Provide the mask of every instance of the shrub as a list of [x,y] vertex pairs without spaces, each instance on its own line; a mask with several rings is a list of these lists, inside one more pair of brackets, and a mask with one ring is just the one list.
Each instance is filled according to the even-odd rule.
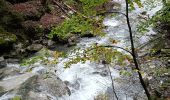
[[[49,38],[53,38],[53,36],[56,36],[63,40],[68,39],[71,34],[79,34],[81,35],[88,34],[88,33],[96,35],[97,34],[102,34],[102,25],[99,24],[99,22],[99,20],[94,20],[87,18],[82,17],[84,16],[78,15],[74,15],[70,18],[65,20],[62,24],[58,26],[53,28],[49,36],[51,37]],[[98,25],[95,26],[95,24],[98,24]]]

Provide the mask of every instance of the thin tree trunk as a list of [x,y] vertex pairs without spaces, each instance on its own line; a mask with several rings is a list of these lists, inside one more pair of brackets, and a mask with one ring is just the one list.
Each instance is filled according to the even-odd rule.
[[148,100],[151,100],[150,94],[144,81],[140,72],[139,64],[138,63],[135,50],[133,38],[132,31],[129,19],[129,13],[128,6],[129,8],[128,4],[128,0],[124,0],[126,1],[126,18],[128,26],[130,37],[131,47],[133,59],[135,66],[135,67],[138,71],[138,73],[140,81],[141,84],[144,89],[147,96]]

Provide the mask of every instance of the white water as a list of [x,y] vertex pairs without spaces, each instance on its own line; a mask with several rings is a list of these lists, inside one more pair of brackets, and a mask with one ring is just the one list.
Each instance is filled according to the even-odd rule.
[[[69,96],[65,96],[58,99],[59,100],[94,100],[95,97],[100,94],[108,93],[111,100],[115,100],[115,97],[113,97],[111,81],[110,77],[108,73],[108,69],[104,65],[93,63],[89,61],[83,64],[81,63],[71,65],[70,68],[64,69],[64,62],[68,61],[68,58],[60,58],[59,60],[59,64],[55,65],[54,69],[57,70],[56,73],[63,81],[67,81],[69,87],[71,91],[71,95]],[[104,25],[108,26],[108,28],[104,31],[107,33],[105,37],[83,38],[79,41],[81,42],[77,44],[77,47],[84,48],[86,48],[90,46],[94,43],[109,45],[110,44],[111,46],[110,39],[121,41],[116,44],[116,45],[120,47],[128,47],[130,46],[128,29],[126,24],[126,20],[124,16],[123,15],[119,15],[115,17],[112,17],[114,18],[109,17],[104,20]],[[123,77],[119,75],[119,66],[114,66],[110,67],[112,74],[113,79],[117,79],[118,80],[114,80],[115,91],[119,98],[119,100],[133,100],[133,98],[137,98],[137,100],[144,100],[147,98],[146,97],[137,77],[136,78],[137,74],[135,74],[131,77]],[[145,11],[146,7],[142,8],[138,8],[134,11],[130,13],[130,19],[132,27],[132,29],[135,29],[137,24],[139,20],[137,17],[141,12]],[[137,46],[148,41],[149,37],[147,34],[155,34],[152,30],[152,29],[149,30],[151,31],[144,35],[140,36],[139,41],[135,41]],[[161,6],[160,5],[150,11],[148,11],[148,15],[151,16],[163,6]],[[122,10],[120,11],[124,12],[125,10],[124,0],[114,0],[121,3],[122,5]],[[43,66],[39,65],[40,66],[36,68],[32,71],[34,72],[38,72],[36,71],[43,69]],[[7,100],[3,98],[8,98],[9,97],[5,95],[1,97],[0,96],[0,100]],[[132,30],[136,37],[137,34],[136,30]],[[11,95],[8,96],[11,97]]]

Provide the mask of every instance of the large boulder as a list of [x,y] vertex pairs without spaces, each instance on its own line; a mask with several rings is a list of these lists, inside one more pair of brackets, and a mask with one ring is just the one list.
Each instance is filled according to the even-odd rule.
[[0,87],[1,87],[5,90],[3,91],[8,91],[13,90],[19,88],[22,83],[23,83],[31,77],[35,76],[35,74],[31,73],[27,73],[25,74],[17,75],[10,78],[5,79],[1,81],[0,82]]
[[20,95],[23,100],[47,100],[45,99],[49,97],[49,95],[53,96],[57,98],[62,96],[64,95],[68,95],[70,94],[70,90],[69,89],[61,79],[60,79],[56,76],[52,75],[52,77],[50,74],[50,77],[46,74],[43,75],[37,75],[32,77],[22,84],[20,88],[18,89],[18,93],[16,94]]
[[39,44],[33,44],[27,47],[27,51],[32,52],[33,52],[33,53],[38,51],[42,49],[43,47],[43,45]]
[[[13,76],[3,77],[3,80],[0,81],[0,96],[1,96],[8,92],[8,94],[16,94],[16,96],[9,98],[11,100],[11,98],[15,98],[19,96],[20,99],[21,97],[21,100],[48,100],[49,97],[53,97],[58,98],[64,95],[70,95],[71,92],[70,91],[66,84],[58,77],[54,74],[49,72],[40,74],[31,72],[29,72],[22,74],[19,72],[14,72]],[[11,71],[6,71],[11,69],[5,69],[4,67],[4,69],[0,71],[0,74],[4,74],[2,75],[8,74],[8,72],[13,72]],[[4,73],[5,72],[7,73]],[[19,74],[16,74],[17,73]]]

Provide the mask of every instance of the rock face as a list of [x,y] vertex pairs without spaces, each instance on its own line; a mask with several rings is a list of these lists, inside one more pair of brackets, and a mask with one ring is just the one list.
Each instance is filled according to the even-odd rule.
[[19,88],[20,85],[26,81],[26,80],[35,75],[36,74],[29,73],[25,73],[27,74],[18,75],[2,81],[0,83],[0,87],[4,87],[2,88],[6,91],[9,91],[13,89]]
[[38,75],[35,75],[37,76],[34,76],[29,79],[24,83],[21,86],[18,90],[18,93],[16,94],[20,95],[23,100],[46,100],[47,97],[48,99],[48,95],[49,95],[53,96],[57,98],[57,97],[61,97],[61,96],[70,94],[70,90],[69,89],[62,80],[57,77],[53,76],[52,77],[48,77],[45,75],[46,76],[40,75],[42,76]]
[[22,100],[48,100],[49,96],[57,98],[62,96],[65,95],[70,95],[70,91],[68,87],[67,87],[63,81],[56,76],[52,74],[41,74],[41,75],[33,73],[24,73],[26,74],[16,75],[15,76],[8,78],[4,79],[1,81],[0,82],[0,95],[2,95],[7,92],[11,93],[15,93],[16,95],[20,96]]

